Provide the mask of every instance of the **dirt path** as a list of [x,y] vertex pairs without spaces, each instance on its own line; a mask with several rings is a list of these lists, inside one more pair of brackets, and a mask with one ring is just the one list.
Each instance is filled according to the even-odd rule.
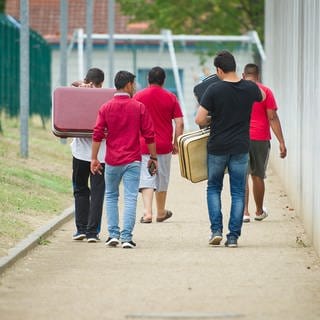
[[[320,260],[305,239],[302,228],[283,191],[277,177],[269,170],[267,185],[266,205],[270,215],[265,221],[245,224],[237,249],[221,247],[213,248],[208,246],[209,228],[205,198],[206,183],[193,184],[180,177],[176,158],[173,164],[168,206],[174,213],[173,218],[163,223],[139,224],[141,200],[140,198],[134,239],[137,243],[137,249],[131,250],[106,248],[104,242],[106,234],[102,234],[102,243],[93,244],[74,242],[70,239],[73,232],[73,221],[66,224],[48,238],[49,243],[38,247],[2,275],[0,279],[0,320],[79,319],[119,320],[126,319],[265,319],[269,320],[278,319],[302,320],[320,319]],[[226,213],[229,209],[229,189],[226,181],[222,200]]]

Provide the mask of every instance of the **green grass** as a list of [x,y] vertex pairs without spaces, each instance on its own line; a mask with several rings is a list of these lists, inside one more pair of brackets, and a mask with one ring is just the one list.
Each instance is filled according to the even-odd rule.
[[43,129],[40,119],[34,118],[30,119],[29,126],[28,158],[21,158],[20,153],[20,137],[19,120],[1,117],[1,120],[3,131],[0,135],[0,256],[6,255],[8,250],[33,231],[73,204],[71,177],[72,159],[68,140],[64,143],[52,134],[50,120]]

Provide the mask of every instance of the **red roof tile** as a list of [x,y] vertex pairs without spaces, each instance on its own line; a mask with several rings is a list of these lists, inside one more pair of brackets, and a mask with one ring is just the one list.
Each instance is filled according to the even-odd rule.
[[[29,0],[29,23],[31,28],[39,33],[49,41],[58,41],[60,32],[60,0]],[[75,29],[82,28],[85,30],[86,26],[86,0],[68,0],[68,9],[69,13],[68,18],[68,32],[70,37]],[[93,33],[104,34],[108,33],[108,0],[95,0],[94,4]],[[142,33],[149,26],[145,23],[133,24],[129,24],[129,17],[122,15],[121,13],[119,4],[115,4],[115,33],[125,34],[126,33]],[[6,0],[6,14],[8,14],[19,20],[20,12],[20,0]]]

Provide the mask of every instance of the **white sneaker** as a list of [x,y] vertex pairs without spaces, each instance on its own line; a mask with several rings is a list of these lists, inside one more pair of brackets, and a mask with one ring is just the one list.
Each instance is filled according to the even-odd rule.
[[245,223],[249,223],[251,220],[250,216],[246,215],[244,215],[243,218],[243,222]]
[[131,240],[132,241],[126,241],[122,242],[122,248],[128,249],[132,249],[132,248],[136,247],[136,243]]
[[115,238],[112,238],[110,237],[106,240],[105,245],[111,247],[115,247],[120,244],[120,243],[119,239]]
[[261,215],[256,215],[254,219],[257,221],[261,221],[267,217],[268,215],[267,211],[265,210],[267,209],[263,209],[263,211]]

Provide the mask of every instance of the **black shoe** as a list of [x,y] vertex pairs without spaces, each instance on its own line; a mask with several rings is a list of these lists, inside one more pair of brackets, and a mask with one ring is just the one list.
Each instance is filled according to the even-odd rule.
[[122,242],[122,248],[128,249],[132,249],[132,248],[136,247],[136,243],[131,240],[132,241],[126,241]]
[[86,238],[86,237],[85,233],[82,233],[78,232],[76,233],[72,236],[73,241],[74,240],[82,240]]
[[100,239],[96,234],[95,236],[93,236],[87,237],[87,242],[90,243],[95,243],[101,240]]
[[225,246],[227,247],[234,248],[238,247],[237,239],[231,238],[229,239],[225,242]]
[[119,239],[115,238],[112,238],[110,237],[106,240],[105,245],[111,247],[115,247],[120,244],[120,243]]

